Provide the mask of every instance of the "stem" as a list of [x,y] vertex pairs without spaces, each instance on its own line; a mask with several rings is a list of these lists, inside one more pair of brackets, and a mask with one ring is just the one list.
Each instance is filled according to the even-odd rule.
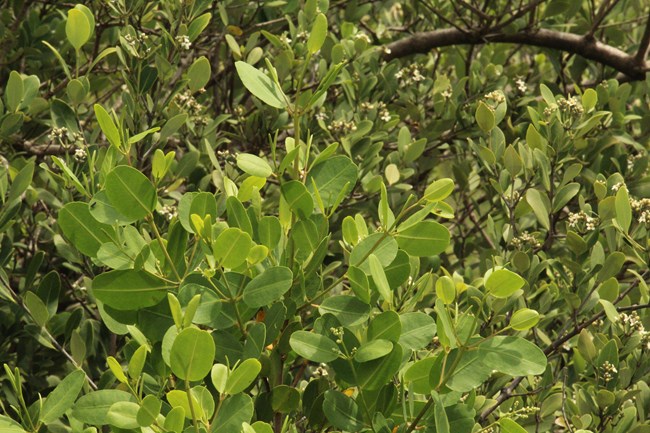
[[191,391],[189,385],[189,381],[185,379],[185,388],[188,400],[188,404],[190,409],[191,415],[196,433],[200,433],[198,422],[197,418],[196,417],[195,411],[192,399]]
[[171,258],[155,223],[151,214],[149,214],[146,218],[153,230],[156,238],[164,254],[166,259],[170,265],[171,268],[179,284],[182,279],[179,274],[174,263]]

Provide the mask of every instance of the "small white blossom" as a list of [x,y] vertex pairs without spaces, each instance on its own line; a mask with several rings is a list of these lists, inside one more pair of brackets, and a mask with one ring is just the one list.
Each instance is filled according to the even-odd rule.
[[186,35],[180,35],[175,38],[176,41],[180,46],[183,50],[188,50],[190,49],[192,45],[190,40],[188,36]]
[[526,82],[521,78],[518,78],[515,83],[517,88],[520,93],[526,93],[528,89],[527,86]]
[[87,157],[87,153],[85,149],[80,147],[76,149],[73,156],[76,161],[79,162],[84,162]]

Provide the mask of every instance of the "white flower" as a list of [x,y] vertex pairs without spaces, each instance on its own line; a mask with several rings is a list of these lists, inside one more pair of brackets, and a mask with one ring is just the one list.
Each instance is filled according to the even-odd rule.
[[527,89],[527,85],[525,81],[521,78],[518,78],[515,83],[519,92],[524,93],[526,93]]
[[73,157],[77,162],[81,162],[85,161],[86,157],[87,157],[87,153],[84,148],[83,148],[80,147],[75,150]]
[[180,35],[182,36],[177,36],[175,39],[176,41],[180,46],[183,50],[188,50],[190,49],[192,44],[191,43],[189,37],[186,35]]

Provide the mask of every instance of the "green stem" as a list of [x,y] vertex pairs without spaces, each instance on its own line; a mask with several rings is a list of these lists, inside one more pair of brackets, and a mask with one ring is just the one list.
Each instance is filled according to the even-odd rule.
[[182,280],[178,272],[174,263],[171,258],[160,234],[153,218],[151,214],[149,214],[146,219],[150,224],[154,232],[156,238],[164,254],[166,259],[170,265],[171,268],[178,282]]
[[198,422],[198,420],[196,416],[192,398],[191,391],[189,385],[189,381],[185,379],[185,388],[188,400],[188,403],[190,410],[191,415],[196,433],[200,433]]

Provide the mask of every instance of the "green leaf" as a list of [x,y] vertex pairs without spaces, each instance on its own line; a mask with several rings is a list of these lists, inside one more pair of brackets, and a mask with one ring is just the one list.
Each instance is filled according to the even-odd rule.
[[632,216],[631,205],[630,205],[628,192],[626,187],[622,186],[617,192],[615,198],[616,221],[624,233],[628,233],[631,224]]
[[478,106],[476,112],[475,116],[477,123],[483,132],[487,133],[491,131],[495,126],[495,114],[485,103],[481,101]]
[[163,127],[160,132],[160,141],[164,143],[166,139],[178,131],[186,122],[188,118],[188,113],[181,113],[169,118]]
[[431,371],[436,361],[436,357],[427,357],[414,362],[405,372],[403,378],[406,383],[410,383],[414,392],[422,394],[429,394],[433,388],[430,383]]
[[338,391],[332,390],[328,390],[325,394],[322,409],[329,422],[336,428],[349,432],[359,432],[364,426],[363,418],[361,410],[357,404],[353,399]]
[[187,34],[191,42],[194,42],[211,21],[212,15],[211,13],[206,13],[196,18],[189,24]]
[[114,234],[114,230],[111,226],[98,222],[91,214],[87,203],[79,202],[72,202],[67,204],[59,211],[58,224],[66,238],[83,254],[90,257],[96,257],[98,251],[102,244],[109,242]]
[[243,295],[243,299],[247,306],[251,308],[257,308],[268,305],[281,299],[284,294],[290,289],[293,281],[293,274],[289,268],[280,266],[276,266],[265,270],[250,281],[244,289]]
[[526,199],[528,203],[532,208],[535,215],[542,226],[548,230],[550,229],[550,220],[549,218],[550,206],[548,203],[548,198],[542,195],[542,194],[539,190],[531,188],[527,190],[526,195]]
[[123,429],[134,429],[139,427],[139,424],[137,420],[137,415],[140,407],[136,402],[115,402],[110,408],[107,414],[107,420],[110,425]]
[[498,422],[500,427],[500,431],[503,433],[527,433],[527,430],[522,427],[513,420],[509,418],[501,417]]
[[444,178],[435,181],[428,186],[425,191],[423,198],[430,202],[438,202],[443,200],[450,195],[453,191],[455,186],[453,180],[448,178]]
[[241,153],[237,155],[237,165],[241,170],[250,175],[259,177],[264,178],[268,178],[273,173],[271,166],[267,162],[267,161],[255,155],[250,154],[246,153]]
[[143,398],[141,405],[136,415],[136,419],[140,427],[145,427],[149,426],[154,423],[160,412],[162,406],[162,402],[156,396],[152,395],[148,395]]
[[47,397],[44,402],[39,415],[39,420],[46,424],[56,421],[63,416],[63,415],[74,403],[85,382],[85,373],[81,370],[76,370],[66,376]]
[[453,302],[456,296],[456,287],[455,283],[451,277],[445,276],[440,276],[436,282],[435,288],[437,297],[441,299],[444,304],[449,304]]
[[418,350],[428,346],[436,334],[437,328],[434,319],[426,313],[420,312],[411,312],[399,315],[401,326],[401,333],[399,339],[399,343],[405,348],[411,350]]
[[326,160],[312,167],[309,171],[306,181],[307,188],[313,196],[317,189],[326,208],[333,206],[336,202],[339,194],[345,194],[353,189],[357,181],[358,175],[358,167],[353,163],[351,159],[343,155],[337,155]]
[[557,212],[561,210],[580,190],[580,183],[573,182],[564,186],[558,190],[553,200],[553,212]]
[[321,315],[328,313],[334,315],[343,326],[354,326],[367,321],[370,310],[370,306],[353,296],[347,295],[328,296],[318,308]]
[[211,380],[213,384],[219,393],[224,393],[226,388],[227,383],[230,372],[227,366],[223,364],[216,364],[212,367],[211,374]]
[[223,231],[214,242],[213,247],[213,253],[215,258],[221,266],[232,269],[236,268],[244,263],[253,244],[249,234],[238,228],[231,227]]
[[237,61],[235,64],[238,74],[243,84],[251,93],[262,101],[271,106],[277,108],[286,108],[288,99],[281,89],[273,80],[256,68],[242,61]]
[[261,370],[261,363],[256,359],[248,359],[244,361],[228,376],[226,384],[225,393],[232,395],[240,393],[250,386],[257,377]]
[[201,56],[193,62],[188,71],[187,76],[189,80],[188,86],[191,92],[193,93],[205,87],[209,81],[211,77],[211,68],[210,64],[208,60],[205,56]]
[[78,51],[90,38],[92,29],[89,21],[85,13],[77,9],[69,9],[65,29],[67,38],[71,45]]
[[128,383],[128,379],[125,374],[120,363],[113,357],[109,356],[107,359],[107,364],[110,370],[118,381],[122,383]]
[[109,410],[114,403],[119,402],[135,401],[135,399],[131,394],[124,391],[113,389],[106,389],[92,392],[81,397],[75,404],[71,413],[72,417],[79,421],[87,424],[100,426],[108,424],[108,414]]
[[173,342],[170,355],[170,366],[173,373],[181,379],[191,381],[197,381],[202,379],[210,373],[214,362],[215,348],[215,344],[210,333],[206,331],[195,328],[186,328],[179,333]]
[[369,288],[369,282],[367,277],[365,273],[360,269],[354,266],[349,266],[347,271],[347,275],[349,283],[352,290],[359,299],[366,303],[370,303],[371,298]]
[[587,113],[591,111],[597,105],[598,99],[597,92],[591,88],[587,88],[584,92],[581,99],[582,104],[585,112]]
[[352,251],[349,258],[349,262],[351,266],[355,266],[363,270],[366,274],[370,274],[370,267],[368,259],[370,254],[374,254],[379,260],[382,266],[386,267],[390,265],[397,255],[398,247],[397,241],[392,237],[384,233],[374,233],[364,239],[355,246]]
[[100,127],[102,131],[111,145],[116,147],[117,149],[121,149],[121,140],[119,131],[113,120],[109,114],[102,106],[98,104],[94,104],[94,112]]
[[7,108],[11,112],[15,112],[18,108],[23,99],[24,95],[24,87],[23,80],[20,74],[14,70],[10,72],[5,91],[5,99]]
[[540,375],[546,370],[547,360],[542,350],[532,343],[523,338],[507,336],[497,336],[487,339],[478,346],[478,351],[482,362],[491,369],[513,376]]
[[490,294],[498,298],[506,298],[513,294],[524,286],[525,280],[517,274],[507,269],[501,269],[492,271],[491,273],[485,282],[485,287]]
[[300,356],[311,361],[321,363],[327,363],[333,361],[339,357],[339,348],[333,341],[325,336],[311,332],[301,331],[292,332],[289,342],[292,349]]
[[382,265],[379,259],[374,254],[370,254],[368,261],[371,275],[381,297],[384,300],[389,304],[392,304],[393,298],[393,294],[388,282],[387,278]]
[[305,185],[298,181],[290,181],[282,184],[281,188],[282,194],[292,212],[293,212],[302,219],[307,219],[312,214],[314,207],[314,203],[312,197],[305,186]]
[[328,25],[326,16],[322,13],[319,13],[315,18],[307,43],[307,48],[310,54],[316,53],[322,46],[324,42],[327,35]]
[[450,234],[447,228],[437,222],[425,220],[410,226],[402,230],[398,228],[398,232],[396,236],[397,242],[400,248],[410,255],[418,257],[425,257],[439,254],[445,251],[450,241]]
[[136,169],[129,166],[122,165],[116,167],[106,176],[105,189],[108,198],[116,210],[128,218],[136,219],[141,219],[150,214],[155,208],[157,204],[157,195],[156,188],[146,176]]
[[514,329],[518,331],[524,331],[529,329],[535,326],[540,320],[540,316],[538,312],[534,310],[526,308],[524,308],[514,312],[510,320],[510,326]]
[[511,144],[506,149],[504,153],[504,163],[506,168],[510,175],[514,177],[520,173],[523,168],[523,162],[520,156]]
[[198,418],[202,418],[204,414],[195,394],[190,392],[189,398],[187,391],[174,390],[167,392],[166,396],[168,403],[174,408],[179,408],[183,409],[183,412],[186,417],[191,419],[192,415],[192,410],[189,403],[190,399],[191,399],[194,410],[194,415]]
[[376,339],[362,344],[358,349],[354,357],[355,361],[362,363],[374,360],[388,355],[393,350],[393,344],[391,341],[382,339]]
[[185,419],[185,411],[183,407],[178,406],[171,409],[167,414],[165,418],[164,425],[165,430],[173,431],[175,433],[181,433],[183,430]]
[[615,277],[620,271],[625,261],[625,254],[617,251],[612,253],[606,258],[604,263],[597,276],[597,281],[600,282],[604,281],[612,277]]
[[56,57],[64,71],[65,74],[68,79],[72,79],[69,68],[65,61],[58,50],[56,48],[46,41],[42,41],[42,43],[48,47]]
[[176,287],[161,278],[142,270],[127,269],[129,270],[117,270],[106,272],[95,277],[92,284],[92,292],[97,299],[110,307],[120,310],[136,310],[155,305],[162,301],[166,296],[168,290]]
[[41,327],[45,326],[50,317],[49,312],[46,306],[42,300],[32,291],[29,291],[25,293],[23,300],[31,315],[37,325]]
[[0,433],[26,433],[26,430],[17,422],[10,418],[6,416],[0,415]]
[[386,311],[379,314],[372,319],[367,330],[367,336],[368,340],[381,339],[385,339],[396,343],[400,338],[402,330],[402,324],[400,320],[400,316],[394,311]]
[[254,412],[253,400],[247,395],[242,393],[231,396],[224,400],[211,433],[231,433],[240,431],[244,422],[250,422]]
[[260,219],[257,230],[258,234],[259,242],[270,250],[274,249],[280,240],[282,235],[282,227],[278,218],[274,216],[265,216]]
[[436,431],[436,433],[450,433],[450,427],[448,418],[442,401],[437,393],[433,393],[434,405],[434,416]]

